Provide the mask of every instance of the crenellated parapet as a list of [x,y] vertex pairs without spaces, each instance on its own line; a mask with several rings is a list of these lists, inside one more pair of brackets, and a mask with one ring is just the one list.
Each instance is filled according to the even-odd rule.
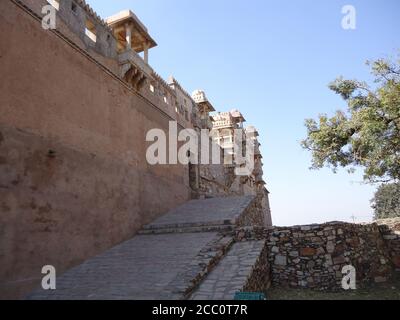
[[[57,16],[56,32],[60,34],[68,41],[93,58],[96,62],[105,67],[135,91],[150,99],[161,111],[165,112],[172,118],[176,120],[184,127],[204,127],[199,110],[199,105],[193,100],[191,96],[175,78],[171,77],[166,81],[154,71],[149,62],[149,50],[157,45],[146,27],[132,11],[125,10],[105,19],[101,18],[90,6],[85,0],[10,0],[22,5],[34,13],[38,20],[43,17],[42,8],[49,5],[55,7]],[[207,117],[206,121],[209,128],[211,128],[211,119]]]
[[173,89],[176,93],[175,111],[183,117],[186,122],[191,123],[193,115],[195,115],[198,111],[198,107],[196,103],[193,99],[191,95],[187,92],[173,76],[170,76],[167,82],[171,89]]
[[150,91],[156,95],[165,103],[173,106],[176,102],[176,92],[169,85],[159,74],[154,71],[153,71],[152,75],[152,79],[150,81]]
[[[91,8],[89,4],[87,4],[85,0],[75,0],[76,5],[77,4],[83,8],[87,14],[89,16],[95,20],[96,22],[97,23],[103,26],[110,31],[111,31],[111,28],[109,28],[105,20],[104,20]],[[75,1],[71,1],[71,3],[73,2]]]
[[115,59],[117,54],[116,49],[117,42],[113,35],[113,31],[105,21],[89,6],[85,0],[21,0],[20,2],[27,6],[37,14],[43,17],[42,8],[46,5],[51,4],[57,11],[57,18],[59,19],[57,23],[57,30],[63,33],[68,30],[67,34],[74,43],[78,38],[84,46],[84,50],[92,50],[103,57],[108,58]]

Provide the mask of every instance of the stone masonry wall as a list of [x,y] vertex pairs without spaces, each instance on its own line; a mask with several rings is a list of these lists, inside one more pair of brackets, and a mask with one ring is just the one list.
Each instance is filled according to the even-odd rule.
[[374,223],[361,225],[336,222],[319,225],[315,225],[288,227],[271,227],[266,229],[259,226],[242,226],[235,229],[233,235],[236,242],[253,241],[267,239],[266,246],[268,260],[264,269],[255,270],[251,276],[261,280],[265,276],[265,285],[269,285],[270,279],[273,286],[279,286],[295,288],[308,288],[318,290],[340,290],[342,280],[344,276],[341,272],[344,266],[351,265],[356,268],[357,286],[378,282],[385,282],[390,278],[394,270],[400,271],[400,218],[378,221]]
[[397,271],[400,271],[400,217],[395,219],[389,219],[377,221],[378,225],[379,225],[380,231],[387,246],[389,250],[391,259],[393,264]]
[[274,286],[282,286],[296,288],[310,288],[322,290],[340,290],[343,277],[342,268],[347,265],[356,267],[358,287],[370,282],[384,282],[390,277],[392,270],[389,253],[377,224],[361,225],[342,223],[330,223],[322,225],[301,226],[288,228],[276,228],[269,231],[268,236],[269,259],[272,270],[272,282]]
[[263,199],[262,195],[256,195],[258,196],[254,196],[254,199],[250,205],[239,219],[237,223],[238,226],[243,227],[249,226],[258,227],[263,227],[265,224],[265,217],[262,205],[262,201]]
[[266,245],[261,252],[259,257],[250,274],[248,277],[247,282],[243,289],[243,292],[265,292],[271,285],[270,269],[270,265],[268,261],[268,248]]

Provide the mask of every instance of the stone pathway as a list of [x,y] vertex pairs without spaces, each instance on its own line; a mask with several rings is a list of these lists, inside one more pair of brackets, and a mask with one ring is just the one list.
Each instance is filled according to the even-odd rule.
[[205,200],[193,200],[171,211],[167,214],[161,217],[152,223],[142,228],[145,230],[156,230],[170,228],[174,229],[185,228],[190,228],[206,226],[227,225],[234,225],[243,212],[251,203],[254,199],[254,196],[247,196],[243,197],[214,198]]
[[[235,224],[236,220],[252,201],[254,197],[236,197],[230,198],[191,201],[167,214],[143,229],[143,233],[149,233],[137,236],[74,268],[57,278],[57,290],[51,291],[37,290],[27,298],[37,300],[47,299],[60,300],[95,300],[100,299],[111,300],[115,299],[136,300],[181,299],[187,297],[187,290],[195,279],[201,280],[207,273],[210,267],[219,262],[225,253],[231,246],[233,242],[233,238],[221,236],[216,232],[210,232],[209,225],[222,230],[226,227],[231,227]],[[232,269],[232,275],[230,279],[236,278],[234,283],[239,285],[236,273],[245,272],[255,257],[258,245],[252,242],[250,247],[245,244],[234,244],[234,251],[229,253],[227,261],[223,260],[222,269],[227,271],[226,265],[237,264],[238,269]],[[220,272],[218,268],[212,277],[219,276]],[[234,289],[233,285],[229,285],[226,293]],[[222,279],[226,279],[229,275],[221,275]],[[239,260],[235,260],[235,255],[239,255]],[[193,233],[193,227],[198,228]]]
[[201,284],[199,288],[191,295],[191,300],[232,300],[237,292],[241,291],[246,286],[247,278],[250,274],[253,267],[256,263],[259,256],[265,245],[265,241],[250,241],[248,242],[243,242],[235,243],[230,251],[216,267],[206,278]]
[[160,292],[166,289],[178,274],[184,270],[185,265],[191,262],[202,248],[215,237],[216,233],[189,233],[187,234],[175,234],[144,236],[138,236],[100,255],[69,271],[57,279],[57,290],[51,291],[40,290],[31,295],[30,299],[92,300],[103,299],[151,300],[160,298]]

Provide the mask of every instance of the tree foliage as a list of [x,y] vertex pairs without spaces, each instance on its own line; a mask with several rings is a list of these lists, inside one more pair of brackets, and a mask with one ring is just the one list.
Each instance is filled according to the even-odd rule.
[[347,103],[347,111],[338,111],[331,118],[322,113],[317,120],[307,118],[306,123],[308,133],[307,137],[302,143],[303,148],[312,151],[312,169],[319,169],[327,166],[332,168],[334,172],[340,167],[345,167],[352,171],[357,167],[364,168],[364,180],[369,183],[384,182],[395,182],[400,181],[400,60],[394,61],[381,59],[371,63],[367,62],[375,79],[375,85],[373,89],[367,83],[356,80],[346,80],[341,77],[337,79],[329,85],[330,89],[341,96]]
[[375,211],[375,219],[382,219],[400,217],[400,183],[393,183],[391,184],[384,184],[380,186],[375,194],[373,201],[373,207]]

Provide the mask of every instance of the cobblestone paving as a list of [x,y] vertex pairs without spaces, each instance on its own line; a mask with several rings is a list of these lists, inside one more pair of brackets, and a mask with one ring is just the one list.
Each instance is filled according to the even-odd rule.
[[232,248],[219,264],[216,267],[206,278],[192,295],[190,300],[232,300],[234,297],[236,292],[240,291],[245,285],[253,267],[255,264],[264,246],[265,241],[252,241],[248,242],[243,242],[235,243]]
[[190,263],[204,246],[216,237],[216,233],[192,233],[188,234],[177,234],[142,236],[138,236],[100,255],[69,271],[57,279],[57,291],[46,291],[40,290],[31,295],[29,299],[84,300],[111,299],[138,300],[148,299],[152,300],[160,298],[160,292],[165,291],[177,275],[184,270],[185,266]]
[[[251,203],[255,197],[248,196],[191,201],[165,215],[145,228],[149,231],[158,231],[153,234],[139,235],[72,269],[57,278],[57,290],[51,291],[37,290],[27,298],[37,300],[45,299],[60,300],[97,300],[101,299],[110,300],[140,300],[181,299],[188,296],[184,293],[197,283],[191,280],[201,281],[203,277],[207,275],[210,265],[220,262],[221,257],[223,270],[231,273],[221,275],[222,281],[218,283],[215,296],[219,297],[220,287],[225,284],[228,292],[223,292],[225,297],[242,284],[255,261],[260,250],[256,242],[248,244],[236,244],[233,251],[229,253],[225,260],[223,255],[231,246],[233,239],[229,237],[224,237],[213,229],[204,226],[219,226],[222,231],[225,227],[233,225],[237,219]],[[211,274],[211,278],[219,275],[218,266],[215,275]],[[201,226],[197,232],[192,232],[197,226]],[[227,279],[234,282],[228,284]]]
[[216,198],[204,200],[193,200],[171,211],[144,228],[156,228],[168,226],[192,225],[203,224],[219,224],[228,223],[238,218],[243,211],[243,210],[247,208],[254,198],[253,196],[247,196],[243,197]]

